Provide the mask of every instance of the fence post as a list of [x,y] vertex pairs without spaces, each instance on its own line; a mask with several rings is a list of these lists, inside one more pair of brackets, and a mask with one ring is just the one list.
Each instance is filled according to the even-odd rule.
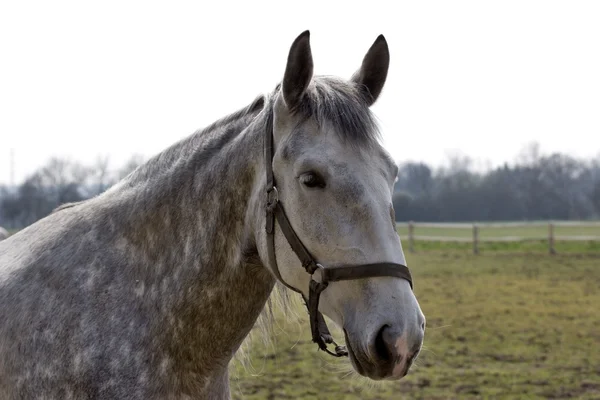
[[552,222],[549,222],[548,227],[548,237],[549,253],[551,254],[555,254],[554,241],[554,226]]
[[414,252],[414,225],[413,221],[409,221],[408,227],[409,245],[409,250],[410,252]]
[[479,254],[478,243],[478,227],[475,223],[473,226],[473,252],[475,255]]

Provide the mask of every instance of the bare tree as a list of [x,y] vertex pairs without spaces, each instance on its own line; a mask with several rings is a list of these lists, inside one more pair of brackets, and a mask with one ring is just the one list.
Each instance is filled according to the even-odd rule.
[[109,168],[109,155],[103,156],[98,156],[92,168],[91,186],[95,196],[103,192],[107,189],[114,184],[114,178],[112,178]]
[[139,166],[144,163],[144,158],[142,155],[136,154],[129,159],[126,163],[118,172],[118,180],[122,179],[127,176],[132,172]]

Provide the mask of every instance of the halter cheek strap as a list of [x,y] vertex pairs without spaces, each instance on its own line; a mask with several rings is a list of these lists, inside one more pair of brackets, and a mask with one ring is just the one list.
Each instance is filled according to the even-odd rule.
[[[291,290],[303,294],[299,290],[291,286],[284,281],[278,268],[275,251],[275,221],[276,219],[282,232],[307,273],[311,276],[308,299],[303,297],[309,314],[312,338],[313,342],[317,343],[320,349],[333,356],[340,357],[349,355],[346,348],[335,343],[322,314],[318,310],[320,295],[328,286],[330,282],[376,277],[397,277],[407,280],[412,288],[412,278],[409,270],[405,265],[394,263],[379,263],[349,266],[330,267],[326,268],[316,262],[294,231],[279,199],[279,194],[276,186],[272,166],[273,154],[273,134],[272,128],[266,130],[265,147],[266,175],[267,179],[266,200],[266,225],[268,258],[272,269],[278,280]],[[326,346],[332,343],[335,347],[335,353],[330,351]]]

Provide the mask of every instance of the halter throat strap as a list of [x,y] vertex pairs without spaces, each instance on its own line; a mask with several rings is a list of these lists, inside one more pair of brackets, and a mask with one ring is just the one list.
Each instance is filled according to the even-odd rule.
[[[409,269],[405,265],[387,262],[361,265],[329,267],[325,268],[315,260],[294,231],[279,199],[279,195],[275,182],[272,164],[274,154],[272,125],[266,132],[265,140],[266,188],[266,219],[267,247],[268,257],[271,269],[281,283],[295,292],[302,294],[302,292],[288,284],[283,280],[277,264],[275,250],[275,221],[276,219],[282,232],[307,273],[311,276],[308,300],[303,296],[309,315],[312,339],[322,350],[333,356],[340,357],[349,355],[346,348],[335,343],[322,314],[318,310],[320,295],[326,289],[330,282],[376,277],[398,277],[408,281],[412,290],[413,286],[412,279]],[[327,344],[332,344],[336,347],[333,352],[328,349]]]

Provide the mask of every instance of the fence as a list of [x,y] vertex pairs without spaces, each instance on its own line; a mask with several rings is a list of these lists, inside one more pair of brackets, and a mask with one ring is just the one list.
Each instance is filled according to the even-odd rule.
[[[555,246],[556,241],[600,241],[600,221],[553,221],[549,222],[515,222],[493,223],[433,223],[397,222],[397,227],[402,239],[407,240],[409,251],[414,252],[414,241],[461,242],[468,242],[472,243],[474,254],[478,254],[480,242],[513,242],[533,240],[546,240],[548,244],[548,252],[553,255],[556,251]],[[557,229],[561,234],[557,235]]]

